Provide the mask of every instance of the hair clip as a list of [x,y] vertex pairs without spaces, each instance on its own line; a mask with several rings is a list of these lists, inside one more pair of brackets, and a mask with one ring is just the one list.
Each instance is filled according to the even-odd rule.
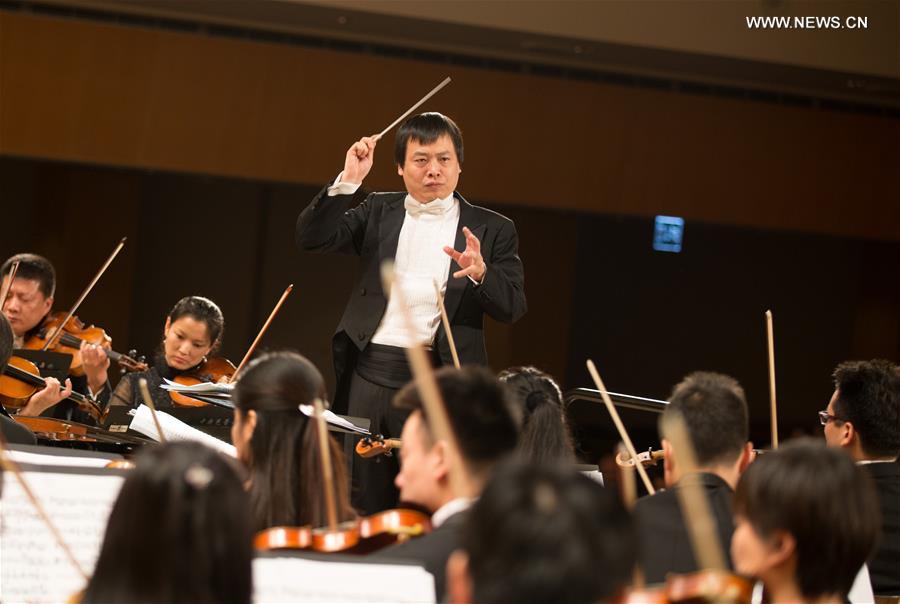
[[195,463],[185,471],[184,478],[186,482],[196,490],[202,490],[206,488],[213,479],[213,472],[208,468]]
[[546,483],[541,483],[536,486],[533,493],[533,501],[538,511],[544,514],[552,514],[556,512],[558,507],[558,497],[552,486]]

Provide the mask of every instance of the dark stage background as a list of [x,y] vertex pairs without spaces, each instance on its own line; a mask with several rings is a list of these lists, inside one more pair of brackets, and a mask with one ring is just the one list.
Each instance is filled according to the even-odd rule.
[[[565,388],[590,387],[584,359],[594,358],[610,390],[665,399],[672,385],[693,369],[717,370],[735,376],[748,390],[754,441],[768,443],[768,397],[764,311],[772,308],[775,318],[777,373],[782,434],[816,431],[816,411],[825,407],[831,392],[830,372],[841,359],[881,356],[896,358],[900,248],[898,243],[687,222],[683,251],[677,254],[652,251],[653,219],[602,215],[484,203],[514,218],[519,230],[530,311],[514,328],[488,321],[489,349],[493,369],[532,363],[556,375]],[[208,295],[222,307],[227,321],[222,352],[237,363],[288,282],[296,288],[262,344],[262,349],[292,348],[308,356],[322,369],[331,386],[330,338],[355,277],[355,258],[298,253],[293,244],[293,221],[319,187],[4,158],[0,162],[5,224],[3,255],[28,250],[50,257],[60,275],[55,307],[68,308],[122,235],[129,237],[126,247],[77,314],[108,329],[118,350],[134,347],[148,355],[158,344],[166,311],[183,295]],[[632,414],[630,421],[641,442],[654,442],[652,415]],[[597,409],[601,423],[607,412]]]

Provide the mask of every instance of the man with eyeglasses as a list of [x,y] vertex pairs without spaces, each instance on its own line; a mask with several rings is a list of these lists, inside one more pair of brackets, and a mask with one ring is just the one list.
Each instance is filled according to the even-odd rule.
[[835,390],[826,410],[819,412],[819,419],[824,428],[825,440],[829,446],[842,448],[869,473],[876,487],[881,504],[882,526],[880,541],[875,554],[868,564],[873,588],[876,595],[900,595],[900,460],[900,367],[886,360],[843,362],[834,371]]

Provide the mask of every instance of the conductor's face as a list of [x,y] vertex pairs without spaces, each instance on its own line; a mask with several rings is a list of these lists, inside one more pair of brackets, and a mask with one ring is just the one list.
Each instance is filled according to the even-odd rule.
[[404,165],[398,167],[398,174],[402,176],[407,192],[420,203],[427,203],[434,200],[448,197],[456,189],[461,169],[451,138],[445,134],[431,144],[423,145],[419,141],[408,140]]

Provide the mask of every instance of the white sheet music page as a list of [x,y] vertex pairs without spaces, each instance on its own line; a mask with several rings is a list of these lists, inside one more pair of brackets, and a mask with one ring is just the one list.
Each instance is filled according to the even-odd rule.
[[[164,412],[157,411],[156,414],[163,432],[169,441],[190,441],[199,442],[215,450],[237,458],[235,446],[229,444],[192,427],[178,419]],[[147,406],[142,404],[136,411],[129,428],[158,441],[160,440],[151,411]]]
[[323,604],[362,604],[366,603],[403,604],[435,604],[433,576],[420,566],[412,565],[334,562],[285,557],[257,557],[253,563],[254,604],[308,603]]
[[[33,507],[15,477],[4,471],[2,495],[0,499],[0,601],[7,603],[65,603],[73,594],[85,588],[84,582]],[[24,471],[25,479],[86,572],[91,573],[98,557],[110,512],[121,488],[123,477],[113,472],[100,474]]]

